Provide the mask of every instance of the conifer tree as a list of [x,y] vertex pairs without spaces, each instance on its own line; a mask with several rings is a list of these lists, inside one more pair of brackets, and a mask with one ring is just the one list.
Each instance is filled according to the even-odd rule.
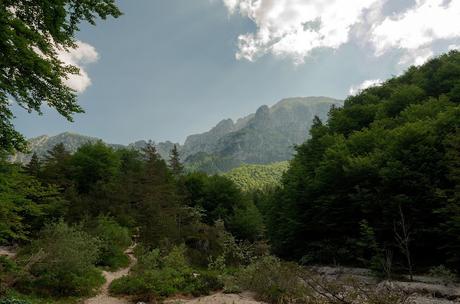
[[174,146],[170,153],[169,166],[172,172],[175,176],[178,176],[182,174],[184,170],[184,167],[180,160],[180,157],[179,152],[177,148],[177,145],[174,145]]
[[67,151],[63,143],[59,143],[49,150],[44,162],[43,167],[43,172],[42,176],[44,181],[49,184],[54,184],[59,186],[60,188],[65,189],[70,186],[71,182],[69,175],[71,155],[69,151]]
[[40,173],[41,167],[41,162],[38,157],[38,155],[34,152],[29,163],[25,166],[26,172],[30,174],[31,176],[38,177]]

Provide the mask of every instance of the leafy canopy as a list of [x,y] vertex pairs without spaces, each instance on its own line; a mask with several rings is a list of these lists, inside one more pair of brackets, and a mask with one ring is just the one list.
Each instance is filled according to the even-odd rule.
[[85,21],[94,25],[97,17],[105,19],[109,16],[117,17],[121,15],[113,0],[5,0],[0,2],[0,134],[0,149],[10,151],[15,149],[22,150],[26,149],[24,137],[14,129],[12,122],[11,99],[29,112],[34,111],[41,114],[41,108],[43,104],[53,108],[70,121],[72,121],[72,114],[84,112],[82,108],[77,104],[77,96],[75,91],[65,85],[65,79],[71,75],[80,73],[77,67],[63,63],[58,56],[58,51],[65,51],[76,46],[75,34],[79,29],[80,22]]

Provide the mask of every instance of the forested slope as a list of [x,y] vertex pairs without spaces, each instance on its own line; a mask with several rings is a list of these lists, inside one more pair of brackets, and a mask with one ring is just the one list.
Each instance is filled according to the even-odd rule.
[[444,264],[460,270],[460,52],[453,51],[418,67],[412,67],[401,76],[390,79],[380,86],[366,89],[355,96],[347,97],[343,108],[332,109],[327,121],[315,120],[311,133],[311,139],[297,148],[297,153],[283,179],[282,187],[270,201],[269,224],[269,236],[276,252],[284,257],[301,259],[305,262],[340,263],[369,266],[380,264],[391,257],[394,267],[423,269],[429,266]]
[[245,191],[262,190],[279,186],[281,184],[281,180],[284,173],[288,168],[288,161],[264,165],[252,165],[246,164],[234,169],[229,172],[223,175],[228,178],[234,182],[239,188]]

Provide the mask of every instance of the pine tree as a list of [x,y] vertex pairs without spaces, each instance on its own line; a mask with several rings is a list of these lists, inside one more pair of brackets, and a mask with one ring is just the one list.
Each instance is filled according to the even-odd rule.
[[179,152],[176,145],[174,145],[174,146],[170,153],[169,166],[171,170],[175,176],[178,176],[182,174],[184,170],[184,167],[180,160],[180,157]]
[[71,156],[70,152],[66,150],[64,144],[59,143],[49,150],[47,155],[43,164],[42,179],[45,183],[57,185],[62,189],[67,189],[72,183],[70,176],[70,164]]
[[29,163],[25,166],[26,172],[30,174],[31,176],[38,177],[40,173],[41,169],[41,162],[38,157],[38,155],[34,152]]
[[179,239],[179,214],[181,211],[179,204],[179,199],[176,193],[176,186],[166,162],[161,158],[152,142],[149,142],[143,150],[146,161],[144,171],[138,185],[142,193],[139,204],[139,210],[143,210],[139,214],[138,222],[140,223],[140,239],[149,246],[157,247],[161,241],[167,240],[174,243]]

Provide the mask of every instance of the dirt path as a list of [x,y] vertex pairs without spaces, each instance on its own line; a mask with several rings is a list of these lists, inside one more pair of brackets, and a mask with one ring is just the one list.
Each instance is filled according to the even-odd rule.
[[191,299],[171,299],[166,301],[165,304],[267,304],[263,302],[256,301],[251,293],[245,292],[239,294],[230,294],[218,293],[208,296]]
[[16,256],[16,251],[11,247],[6,247],[0,246],[0,256],[5,256],[14,259]]
[[101,288],[98,295],[92,298],[85,300],[84,304],[129,304],[130,302],[126,299],[111,297],[109,294],[109,287],[112,281],[127,275],[132,267],[137,261],[133,253],[133,248],[134,250],[135,244],[126,250],[124,254],[127,254],[130,259],[130,263],[128,267],[122,269],[115,272],[102,271],[106,281]]

